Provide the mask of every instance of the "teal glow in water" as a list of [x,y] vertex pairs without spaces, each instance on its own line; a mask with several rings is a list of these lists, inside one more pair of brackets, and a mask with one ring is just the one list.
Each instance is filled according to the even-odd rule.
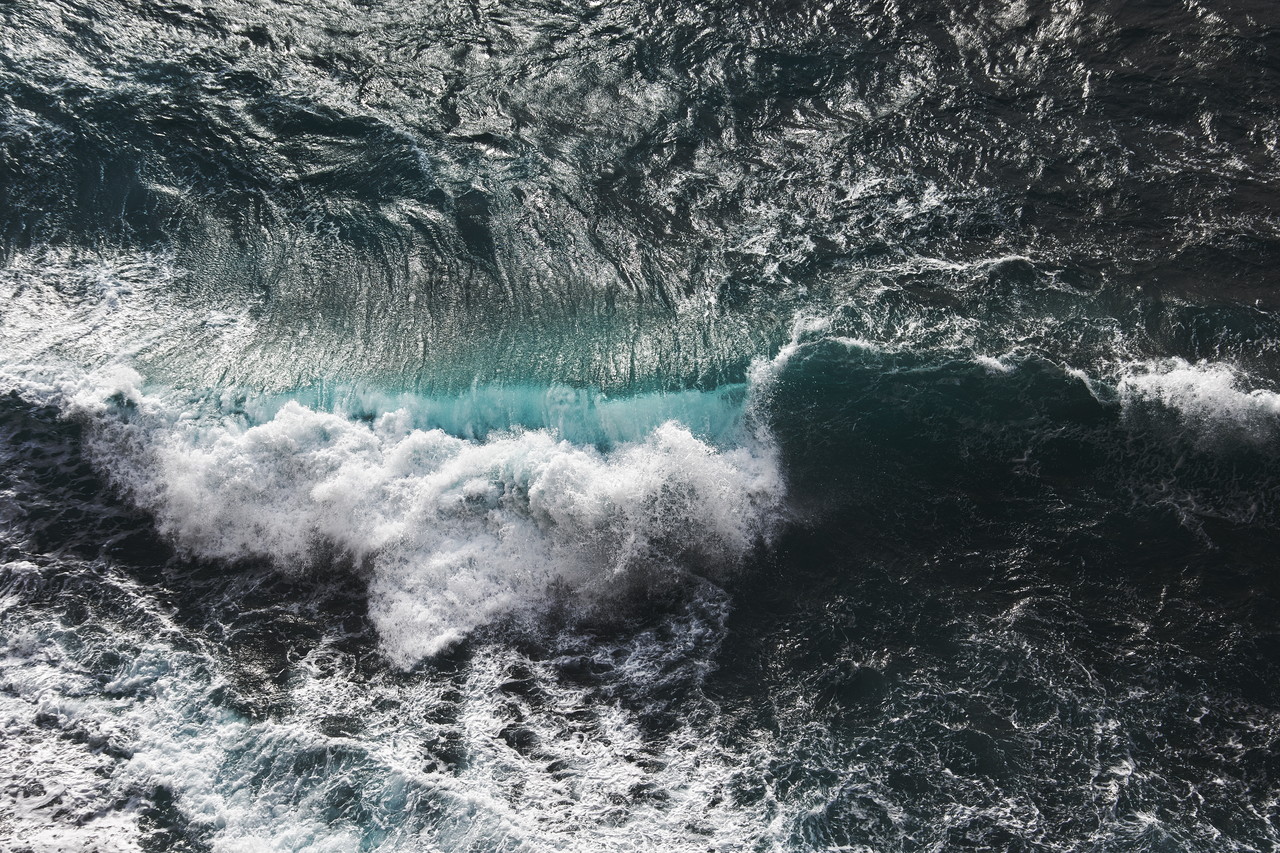
[[224,391],[218,407],[225,412],[243,413],[250,423],[267,422],[289,401],[369,422],[389,413],[401,413],[404,425],[418,430],[439,429],[455,437],[477,440],[518,429],[549,430],[569,442],[606,448],[642,441],[663,423],[674,421],[690,429],[693,434],[716,444],[731,444],[743,437],[749,390],[745,383],[719,387],[712,391],[686,391],[610,396],[594,390],[562,386],[501,385],[477,386],[459,394],[431,396],[405,393],[398,394],[344,387],[316,387],[279,395],[238,395]]

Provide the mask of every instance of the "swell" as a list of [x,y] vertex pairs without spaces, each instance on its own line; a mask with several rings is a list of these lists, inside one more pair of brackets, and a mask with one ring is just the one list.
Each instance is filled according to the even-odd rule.
[[[876,279],[934,291],[949,284],[926,269],[1021,257],[1066,289],[1156,294],[1270,306],[1277,233],[1262,201],[1275,192],[1274,29],[1265,12],[1219,10],[1215,15],[1050,5],[991,15],[965,2],[912,10],[872,2],[789,8],[768,4],[622,4],[608,9],[516,3],[492,14],[454,3],[421,10],[372,3],[354,18],[333,4],[303,12],[233,2],[200,9],[22,3],[5,5],[4,258],[43,248],[173,252],[176,302],[255,322],[253,357],[284,389],[359,371],[365,379],[423,384],[539,379],[618,390],[713,386],[741,380],[750,360],[784,343],[790,314],[813,303],[842,305]],[[255,385],[243,363],[222,366],[233,383]],[[1231,74],[1237,63],[1257,74],[1248,88]]]
[[785,484],[767,431],[753,425],[745,389],[606,400],[568,389],[491,388],[452,399],[364,397],[357,413],[312,409],[295,400],[259,399],[255,404],[229,394],[193,400],[159,390],[143,392],[138,374],[121,369],[48,385],[25,382],[27,397],[42,395],[85,428],[88,458],[133,505],[153,515],[158,532],[189,557],[233,564],[261,560],[294,575],[346,562],[368,578],[371,616],[390,658],[407,668],[442,651],[495,620],[531,620],[555,603],[588,616],[631,594],[659,598],[697,575],[724,576],[768,539],[781,517]]
[[[1274,441],[1273,395],[1226,366],[1143,361],[1085,375],[1042,358],[972,357],[881,348],[809,327],[757,373],[755,405],[767,420],[779,460],[738,455],[748,438],[714,445],[675,425],[605,449],[567,443],[540,429],[463,439],[409,426],[409,413],[365,401],[368,419],[289,403],[200,415],[129,376],[70,385],[62,398],[97,459],[178,544],[222,561],[170,563],[160,579],[131,583],[129,565],[7,557],[5,613],[25,627],[6,638],[6,681],[17,694],[11,729],[24,744],[66,731],[61,750],[13,766],[25,785],[37,766],[67,765],[65,799],[83,837],[134,828],[231,849],[263,836],[322,849],[362,843],[411,850],[425,838],[454,849],[595,849],[600,843],[676,851],[758,844],[809,850],[840,844],[999,844],[1015,838],[1066,851],[1106,843],[1214,849],[1227,825],[1232,843],[1267,845],[1275,831],[1245,804],[1267,798],[1275,683],[1256,676],[1273,649]],[[692,570],[656,614],[608,630],[585,612],[602,603],[561,546],[595,536],[603,548],[585,562],[593,572],[624,556],[631,579],[671,590],[663,571]],[[785,471],[799,522],[773,534],[769,554],[735,558],[730,520],[745,520],[750,471]],[[367,542],[376,514],[412,529],[407,540],[384,543],[356,584],[334,583],[312,541]],[[485,556],[503,575],[485,580],[445,560],[448,577],[431,573],[441,528],[469,544],[528,525],[513,563],[498,548]],[[454,468],[435,494],[421,488],[440,468],[398,469],[397,453],[434,451]],[[527,574],[529,563],[550,553],[577,600],[541,596],[547,575]],[[34,788],[19,812],[32,826],[48,826]],[[550,504],[535,496],[538,466],[556,475]],[[133,796],[173,810],[139,819],[128,804]],[[449,584],[456,576],[485,590],[481,607]],[[521,601],[503,617],[483,608],[505,593]],[[1210,773],[1220,781],[1186,806],[1186,794]],[[470,631],[471,639],[439,654],[450,629]],[[604,610],[634,606],[644,596],[608,599]],[[104,629],[65,631],[90,615]],[[1196,507],[1172,498],[1200,488]],[[468,605],[461,619],[441,602]],[[408,484],[405,505],[388,493]]]
[[1278,424],[1276,343],[1277,17],[1255,6],[835,2],[203,4],[14,0],[0,5],[0,367],[9,396],[0,408],[0,722],[7,737],[0,833],[18,827],[40,844],[165,849],[733,850],[742,849],[1263,849],[1276,846]]
[[353,565],[369,582],[372,616],[389,656],[405,667],[437,654],[495,619],[537,625],[536,612],[558,600],[587,619],[617,605],[619,594],[661,597],[693,576],[723,581],[774,536],[785,516],[868,516],[907,539],[917,535],[905,508],[950,513],[1002,506],[1008,494],[1073,507],[1107,507],[1100,517],[1117,517],[1147,503],[1210,542],[1232,524],[1270,530],[1280,523],[1275,450],[1280,438],[1280,396],[1231,363],[1157,359],[1097,362],[1085,371],[1032,352],[987,356],[954,342],[911,349],[838,334],[837,321],[798,321],[791,341],[773,360],[757,362],[748,385],[612,398],[570,386],[480,386],[450,397],[320,386],[283,395],[216,389],[197,394],[144,385],[141,376],[123,367],[57,378],[9,378],[28,399],[50,401],[87,430],[89,458],[127,499],[153,517],[160,533],[187,555],[235,564],[259,559],[295,576],[338,561]]

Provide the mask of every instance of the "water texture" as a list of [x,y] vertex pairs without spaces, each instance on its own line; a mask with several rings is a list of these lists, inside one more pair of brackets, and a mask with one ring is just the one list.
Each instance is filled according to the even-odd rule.
[[1269,2],[586,2],[474,0],[459,3],[0,0],[0,850],[17,852],[500,851],[1270,851],[1280,846],[1280,16]]

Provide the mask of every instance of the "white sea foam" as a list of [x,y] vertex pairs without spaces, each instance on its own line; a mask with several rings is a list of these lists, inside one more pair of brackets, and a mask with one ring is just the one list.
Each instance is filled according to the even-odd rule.
[[554,429],[514,430],[476,441],[414,426],[415,413],[401,408],[366,422],[288,402],[263,422],[191,408],[187,402],[141,390],[138,374],[117,367],[77,381],[26,383],[24,393],[58,403],[89,426],[91,457],[134,502],[154,514],[159,530],[191,555],[216,560],[262,559],[301,573],[337,552],[369,572],[370,610],[391,659],[407,667],[499,617],[532,613],[552,595],[569,595],[586,608],[613,601],[615,591],[674,581],[687,573],[728,571],[769,534],[779,514],[785,484],[769,437],[743,429],[736,442],[716,446],[676,421],[661,422],[639,437],[607,448],[569,442]]
[[[100,851],[104,853],[140,853],[135,814],[129,809],[112,809],[111,758],[66,738],[52,737],[35,723],[35,715],[52,703],[16,697],[5,693],[0,695],[0,752],[4,759],[0,774],[0,849],[11,850],[3,841],[22,839],[23,849],[36,853],[78,853],[82,851]],[[0,674],[13,675],[6,655],[0,654]],[[45,692],[54,687],[59,674],[48,670]],[[24,687],[8,684],[10,691]]]
[[1002,356],[998,358],[987,355],[979,355],[974,357],[974,362],[985,369],[987,373],[995,375],[1002,374],[1007,374],[1013,372],[1016,368],[1014,364],[1010,363],[1007,356]]
[[[21,833],[34,850],[130,853],[146,847],[140,795],[160,787],[171,793],[186,825],[219,853],[449,850],[464,853],[498,850],[664,853],[781,848],[803,806],[782,804],[768,792],[767,768],[777,747],[764,731],[744,751],[720,744],[702,719],[685,719],[660,739],[645,731],[636,714],[559,679],[554,661],[533,661],[502,643],[477,647],[461,679],[400,678],[376,671],[356,682],[345,674],[351,663],[325,641],[308,653],[290,680],[288,710],[270,719],[246,719],[213,697],[228,688],[217,656],[167,622],[147,588],[105,573],[96,592],[114,603],[124,618],[88,632],[68,632],[54,607],[36,606],[23,613],[22,628],[0,620],[0,727],[6,761],[0,772],[0,833]],[[619,676],[638,686],[657,680],[691,647],[724,636],[714,607],[709,619],[675,617],[662,637],[639,635],[614,648],[592,644],[596,654],[620,656]],[[91,670],[100,669],[104,652],[116,659],[116,680],[96,690]],[[335,716],[356,722],[352,737],[325,733],[325,721]],[[505,689],[516,671],[534,687],[536,702]],[[519,748],[502,735],[515,724],[535,747]],[[438,753],[447,740],[466,757],[457,767]],[[18,572],[33,583],[43,582],[24,565]]]
[[1229,436],[1233,438],[1260,441],[1273,437],[1280,428],[1280,394],[1264,389],[1244,389],[1246,378],[1242,371],[1229,364],[1218,362],[1190,363],[1181,359],[1146,361],[1127,366],[1120,374],[1117,385],[1121,403],[1131,418],[1141,403],[1156,403],[1178,414],[1182,423],[1194,431],[1202,442]]

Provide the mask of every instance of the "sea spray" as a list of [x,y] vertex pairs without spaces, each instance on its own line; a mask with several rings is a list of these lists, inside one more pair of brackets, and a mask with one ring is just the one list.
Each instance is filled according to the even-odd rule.
[[[266,560],[285,572],[303,572],[337,554],[370,571],[370,609],[389,655],[404,667],[430,656],[497,618],[535,613],[553,592],[571,594],[587,610],[639,584],[655,594],[691,572],[724,575],[770,537],[781,516],[785,485],[766,431],[739,429],[735,443],[716,446],[675,421],[659,422],[629,441],[611,441],[606,449],[570,442],[553,429],[509,429],[478,441],[413,427],[413,413],[402,408],[365,421],[286,402],[259,424],[237,415],[194,415],[140,389],[137,375],[116,369],[77,384],[68,402],[71,413],[88,423],[91,456],[131,502],[153,514],[159,531],[192,557],[227,561]],[[639,399],[642,415],[654,405]]]

